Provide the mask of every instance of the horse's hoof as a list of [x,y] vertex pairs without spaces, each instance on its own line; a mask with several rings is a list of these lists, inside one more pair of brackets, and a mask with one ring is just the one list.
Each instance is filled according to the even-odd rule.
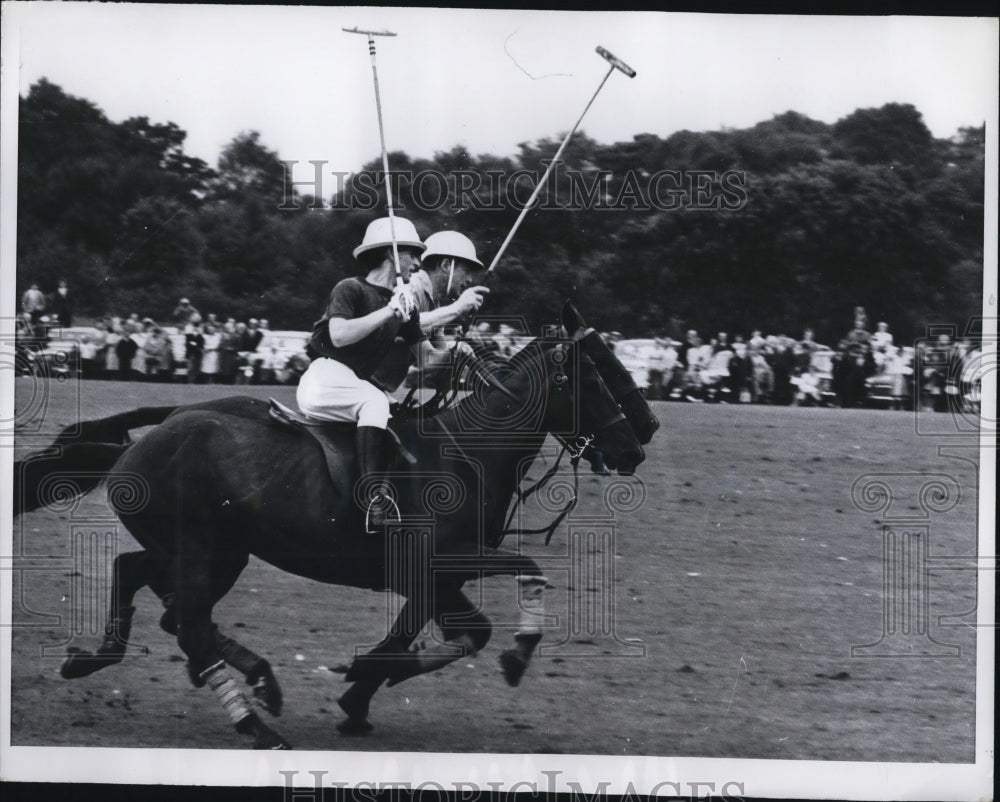
[[288,750],[293,747],[277,733],[264,724],[256,714],[252,712],[235,724],[236,731],[241,734],[254,736],[254,742],[253,749],[258,750]]
[[253,684],[252,692],[254,697],[268,713],[276,717],[281,715],[283,704],[283,695],[279,685],[269,666]]
[[260,735],[255,739],[254,750],[292,750],[293,747],[276,733],[269,731],[268,733]]
[[352,736],[367,735],[374,729],[373,725],[366,719],[357,719],[349,717],[336,725],[338,731],[343,734]]
[[63,678],[70,679],[82,678],[110,665],[120,662],[121,657],[104,656],[88,652],[75,647],[68,647],[67,655],[60,667],[60,673]]
[[506,680],[510,686],[515,687],[519,684],[527,668],[527,663],[520,654],[513,650],[506,650],[501,653],[499,660]]

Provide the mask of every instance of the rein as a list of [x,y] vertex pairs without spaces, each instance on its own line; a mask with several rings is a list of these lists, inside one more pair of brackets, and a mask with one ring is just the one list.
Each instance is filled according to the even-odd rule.
[[[568,440],[560,435],[553,435],[562,447],[557,459],[541,478],[523,490],[518,487],[514,490],[515,499],[500,533],[500,541],[508,535],[528,535],[545,534],[545,545],[549,544],[556,529],[576,506],[579,498],[578,488],[579,480],[578,466],[580,460],[595,438],[596,434],[580,435],[573,440]],[[568,452],[573,470],[573,494],[566,504],[556,515],[552,522],[545,526],[534,528],[510,527],[517,511],[531,496],[543,489],[558,472],[564,457]],[[467,360],[471,368],[491,387],[510,397],[514,396],[491,372],[477,355],[473,355]],[[456,437],[438,416],[437,421],[441,429],[445,432],[463,460],[472,464],[472,460]],[[430,406],[441,395],[440,390],[424,407]],[[453,393],[449,401],[453,403],[457,393]],[[414,393],[411,389],[407,402]]]
[[[524,535],[545,534],[544,544],[548,546],[555,531],[565,518],[577,505],[579,496],[578,489],[579,478],[578,465],[583,453],[593,440],[595,435],[578,436],[575,442],[568,441],[561,436],[553,435],[561,444],[562,448],[554,464],[546,470],[542,477],[525,489],[515,488],[515,501],[508,514],[496,546],[508,535]],[[567,453],[570,454],[570,463],[573,469],[573,494],[562,510],[558,512],[553,521],[546,526],[535,528],[511,528],[511,523],[519,507],[529,498],[537,492],[543,489],[558,472],[563,458]],[[461,459],[470,464],[476,464],[461,444],[440,418],[436,418],[438,424],[457,450]]]
[[[577,504],[579,499],[578,488],[579,479],[578,468],[580,458],[593,439],[595,435],[579,436],[576,443],[570,443],[560,436],[555,437],[563,446],[555,462],[540,479],[525,490],[515,489],[516,500],[511,508],[501,533],[502,537],[510,534],[519,536],[524,535],[545,534],[544,544],[548,546],[556,529]],[[528,529],[520,528],[509,528],[517,509],[532,495],[545,487],[554,475],[558,472],[563,456],[570,453],[570,463],[573,469],[573,494],[565,506],[548,526]]]

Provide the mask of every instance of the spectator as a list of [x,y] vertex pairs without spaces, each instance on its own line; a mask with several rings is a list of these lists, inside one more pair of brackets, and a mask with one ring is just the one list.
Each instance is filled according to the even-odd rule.
[[730,366],[734,353],[728,343],[725,333],[721,333],[713,349],[713,353],[709,356],[701,375],[707,400],[727,403],[732,394],[730,370]]
[[657,400],[665,398],[670,381],[677,358],[677,353],[672,347],[671,341],[666,338],[656,337],[654,347],[648,358],[648,377],[649,385],[646,396],[651,400]]
[[275,363],[280,357],[278,350],[278,343],[272,338],[268,319],[261,318],[257,330],[261,336],[256,348],[256,354],[252,359],[254,366],[254,374],[258,382],[262,384],[270,384],[274,382],[275,372],[280,366]]
[[911,390],[913,368],[903,348],[889,345],[885,359],[884,370],[891,378],[892,408],[898,410],[910,408],[912,389]]
[[811,355],[821,347],[814,339],[814,332],[812,328],[806,328],[803,332],[803,337],[799,344],[802,351],[811,358]]
[[885,351],[894,344],[894,340],[893,336],[889,331],[889,327],[887,323],[881,321],[877,323],[877,331],[871,337],[873,347],[876,351],[881,350]]
[[206,323],[203,330],[204,338],[204,349],[201,366],[201,373],[206,383],[215,383],[220,367],[220,352],[222,337],[221,332],[210,323]]
[[774,375],[772,370],[764,356],[761,347],[753,344],[753,339],[748,345],[749,367],[750,399],[752,403],[767,403],[772,396]]
[[237,370],[240,334],[241,334],[237,327],[242,325],[245,330],[245,324],[237,324],[233,318],[228,318],[220,333],[219,354],[219,381],[226,384],[235,384]]
[[261,338],[258,328],[259,322],[252,317],[248,323],[238,322],[236,328],[238,350],[234,380],[238,384],[247,384],[252,383],[254,367],[252,357]]
[[750,363],[747,352],[747,346],[742,336],[738,334],[734,336],[732,351],[732,356],[729,363],[729,373],[730,401],[734,403],[749,403],[751,399],[750,386]]
[[91,379],[99,378],[103,373],[103,352],[105,345],[104,332],[98,331],[97,335],[83,334],[80,341],[79,348],[81,377]]
[[195,313],[191,318],[184,331],[185,343],[185,349],[184,353],[187,366],[187,382],[191,384],[198,383],[202,368],[202,363],[205,347],[205,338],[202,331],[200,314]]
[[56,292],[52,295],[49,304],[49,308],[52,314],[58,318],[59,325],[63,327],[70,327],[72,324],[72,299],[68,291],[68,287],[67,282],[60,278]]
[[877,322],[877,331],[871,335],[871,346],[875,362],[878,368],[883,368],[889,355],[892,350],[893,342],[893,335],[889,332],[887,323],[883,322]]
[[795,372],[795,357],[791,346],[794,341],[784,335],[775,337],[771,346],[770,362],[773,372],[773,387],[772,402],[776,404],[785,405],[791,404],[794,398],[791,380]]
[[32,327],[36,332],[46,308],[46,298],[39,288],[38,283],[32,283],[22,297],[22,311],[29,316]]
[[197,309],[193,306],[188,298],[185,297],[180,299],[179,303],[172,312],[172,318],[176,321],[178,326],[182,327],[190,323],[193,316],[199,314]]
[[148,381],[165,381],[171,378],[173,371],[173,349],[171,341],[159,326],[153,325],[150,330],[143,346],[144,362]]
[[143,325],[137,313],[131,313],[128,319],[122,324],[123,334],[128,335],[133,335],[138,334],[144,331]]
[[255,318],[251,318],[245,328],[240,335],[239,348],[239,352],[255,352],[264,336],[259,327],[259,321]]
[[260,332],[261,336],[260,342],[258,344],[258,350],[260,350],[262,346],[271,347],[270,341],[271,333],[268,319],[262,318],[259,323],[258,331]]
[[857,306],[854,313],[854,327],[841,342],[838,358],[834,370],[834,380],[841,406],[852,407],[863,403],[867,395],[866,379],[875,373],[875,365],[871,345],[872,334],[867,330],[867,316],[863,307]]
[[696,330],[687,330],[685,339],[678,350],[678,365],[686,373],[689,364],[688,355],[689,349],[700,346],[700,341]]
[[847,347],[849,353],[856,357],[865,355],[870,349],[872,336],[867,327],[867,317],[864,308],[859,306],[855,308],[854,328],[846,335]]
[[115,352],[118,365],[118,374],[120,379],[127,380],[133,378],[134,374],[133,360],[137,354],[139,347],[137,340],[138,333],[130,333],[123,327],[122,331],[118,332],[118,339],[115,345]]
[[712,354],[712,346],[708,344],[703,344],[696,332],[689,332],[689,341],[692,334],[694,339],[690,341],[686,352],[687,366],[684,382],[684,397],[686,401],[697,402],[704,401],[705,390],[702,372],[709,362]]

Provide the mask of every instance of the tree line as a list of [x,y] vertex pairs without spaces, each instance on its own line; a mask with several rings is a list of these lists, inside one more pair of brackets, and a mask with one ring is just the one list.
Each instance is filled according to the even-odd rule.
[[[892,103],[856,111],[830,125],[790,110],[746,129],[635,135],[631,141],[602,144],[579,132],[570,142],[551,180],[494,272],[486,314],[523,318],[532,331],[555,320],[563,298],[574,297],[592,325],[633,337],[663,334],[679,338],[685,330],[799,334],[810,326],[821,341],[835,343],[850,327],[855,306],[864,306],[872,319],[888,321],[899,342],[923,336],[928,325],[947,323],[963,326],[982,309],[985,126],[961,128],[951,139],[935,139],[913,105]],[[71,281],[79,316],[140,312],[164,320],[180,296],[190,297],[200,309],[240,318],[268,316],[274,328],[309,329],[334,282],[356,271],[351,252],[372,219],[385,213],[385,190],[378,157],[349,177],[324,171],[323,195],[306,193],[315,166],[287,163],[254,132],[241,132],[228,143],[214,167],[184,153],[185,130],[141,116],[114,123],[93,103],[42,78],[20,100],[18,180],[18,292],[33,282],[52,288],[62,276]],[[401,210],[424,236],[449,227],[471,236],[485,262],[492,258],[561,140],[561,136],[520,145],[515,156],[473,155],[459,145],[425,160],[391,152]]]

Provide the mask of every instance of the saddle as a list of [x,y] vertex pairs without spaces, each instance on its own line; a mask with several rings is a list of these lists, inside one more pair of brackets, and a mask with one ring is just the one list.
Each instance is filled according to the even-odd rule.
[[[319,444],[330,476],[335,482],[341,470],[340,452],[337,445],[335,435],[354,432],[357,428],[354,424],[343,422],[334,422],[316,419],[308,416],[285,405],[273,398],[269,398],[269,414],[273,421],[285,427],[309,434]],[[399,455],[410,464],[415,464],[418,459],[404,447],[390,420],[388,431]]]

